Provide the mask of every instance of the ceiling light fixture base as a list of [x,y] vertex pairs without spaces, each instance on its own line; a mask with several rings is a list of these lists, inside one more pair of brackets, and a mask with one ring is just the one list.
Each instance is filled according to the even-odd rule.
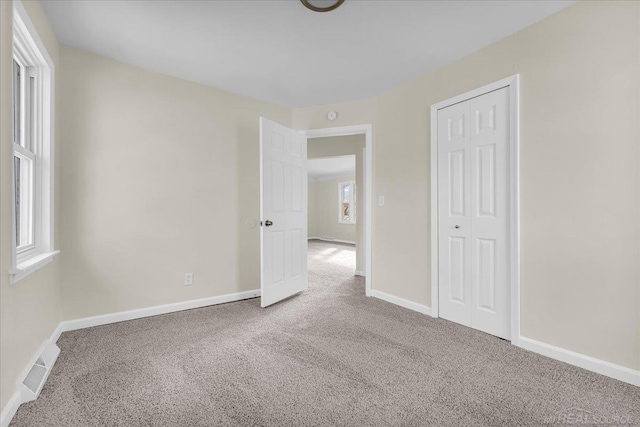
[[[343,4],[345,0],[300,0],[303,5],[309,9],[315,12],[327,12],[332,11],[336,9]],[[318,5],[322,4],[323,6]],[[324,5],[328,4],[328,6]]]

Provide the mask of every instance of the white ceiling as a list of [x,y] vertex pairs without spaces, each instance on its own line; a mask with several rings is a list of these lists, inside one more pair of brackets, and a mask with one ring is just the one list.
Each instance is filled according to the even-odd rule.
[[43,0],[43,7],[60,41],[64,44],[158,72],[205,84],[289,107],[300,107],[373,97],[475,51],[550,15],[575,2],[562,0],[544,1],[380,1],[348,0],[334,12],[318,13],[306,9],[298,0],[193,1]]
[[346,156],[340,156],[308,160],[308,176],[310,180],[315,181],[324,180],[334,178],[347,178],[355,176],[355,155],[348,155]]

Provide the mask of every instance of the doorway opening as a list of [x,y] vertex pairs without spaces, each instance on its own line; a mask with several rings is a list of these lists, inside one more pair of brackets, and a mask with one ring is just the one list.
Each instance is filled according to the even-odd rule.
[[371,273],[371,188],[373,142],[371,125],[360,125],[302,131],[296,131],[261,116],[260,126],[260,306],[266,307],[305,291],[309,284],[308,255],[307,204],[308,189],[307,158],[307,139],[356,135],[364,135],[365,146],[362,150],[362,168],[363,180],[362,187],[364,214],[359,216],[364,232],[362,237],[364,252],[365,295],[370,297],[372,288]]
[[[363,134],[341,137],[313,138],[307,139],[308,193],[308,266],[310,273],[310,287],[312,283],[311,278],[319,275],[346,283],[351,276],[364,276],[362,250],[363,227],[360,221],[358,208],[362,205],[362,195],[359,191],[363,184],[362,161],[364,142]],[[324,279],[317,282],[324,283]]]
[[333,253],[340,255],[334,258],[328,257],[327,261],[336,263],[336,268],[346,265],[352,265],[350,274],[365,277],[365,295],[371,296],[371,171],[372,133],[371,125],[353,126],[310,130],[300,132],[307,136],[307,156],[309,172],[308,209],[309,261],[310,268],[319,267],[317,262],[322,259],[322,253],[328,254]]
[[[370,297],[372,288],[371,273],[371,223],[372,125],[360,125],[304,131],[296,131],[261,116],[259,123],[260,133],[260,259],[261,279],[260,284],[261,306],[266,307],[305,291],[309,287],[307,218],[308,202],[307,139],[357,135],[364,135],[364,146],[362,150],[362,190],[348,183],[341,187],[342,195],[350,195],[355,191],[362,191],[364,214],[358,216],[364,230],[362,237],[365,295]],[[363,210],[353,205],[353,197],[347,197],[340,210],[343,221],[350,221],[355,209]],[[327,147],[326,140],[322,147]]]

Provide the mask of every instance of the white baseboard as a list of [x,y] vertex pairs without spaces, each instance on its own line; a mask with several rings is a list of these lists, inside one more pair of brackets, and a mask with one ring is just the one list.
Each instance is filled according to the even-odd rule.
[[[63,332],[137,319],[208,306],[254,298],[260,296],[260,289],[248,291],[169,304],[96,316],[65,321],[60,322],[53,332],[51,336],[38,350],[36,354],[29,363],[20,377],[18,386],[24,377],[42,351],[42,347],[50,343],[55,344]],[[0,414],[0,427],[7,427],[21,404],[29,400],[21,392],[19,386]]]
[[60,333],[80,329],[125,321],[138,319],[147,317],[214,305],[254,298],[260,296],[260,288],[255,290],[240,292],[236,293],[181,302],[149,307],[140,309],[125,311],[90,317],[71,320],[61,322],[58,328]]
[[[47,342],[56,343],[62,332],[153,316],[252,298],[260,297],[260,289],[254,290],[157,306],[60,322]],[[517,342],[518,347],[570,364],[640,387],[640,371],[625,367],[521,336]],[[426,315],[431,315],[431,308],[381,291],[372,290],[370,295],[383,300]],[[23,399],[20,392],[16,391],[2,410],[0,414],[0,427],[7,427],[22,403]],[[29,369],[40,353],[40,348],[37,353],[25,369]]]
[[50,339],[52,343],[57,343],[58,340],[63,331],[63,329],[62,322],[60,322],[52,334]]
[[319,240],[329,242],[341,243],[345,244],[356,245],[356,242],[354,241],[343,240],[330,238],[328,237],[308,237],[308,240]]
[[634,385],[640,387],[640,371],[618,365],[582,354],[538,341],[526,337],[520,336],[517,345],[522,348],[572,365]]
[[[524,349],[603,375],[640,387],[640,371],[636,370],[598,359],[579,353],[541,342],[526,337],[520,336],[513,344]],[[431,308],[417,303],[376,290],[372,290],[372,296],[386,301],[427,315],[431,315]]]
[[354,274],[357,276],[365,277],[365,272],[361,270],[356,270]]
[[[40,346],[34,355],[30,359],[20,375],[16,384],[16,390],[0,413],[0,427],[7,427],[15,415],[20,405],[33,400],[38,396],[48,377],[59,354],[59,350],[55,344],[54,337],[57,341],[56,332],[60,327],[59,325],[50,338],[45,340]],[[46,372],[39,387],[34,396],[33,392],[30,392],[22,383],[38,358],[44,355],[46,347],[55,347],[55,351],[52,359],[47,362],[47,367]]]
[[427,306],[420,304],[395,296],[376,290],[372,290],[371,296],[381,299],[390,303],[395,304],[414,311],[427,315],[431,315],[431,308]]
[[20,392],[16,391],[12,396],[8,402],[3,409],[0,415],[0,427],[8,427],[11,421],[15,415],[18,409],[22,402],[21,396]]

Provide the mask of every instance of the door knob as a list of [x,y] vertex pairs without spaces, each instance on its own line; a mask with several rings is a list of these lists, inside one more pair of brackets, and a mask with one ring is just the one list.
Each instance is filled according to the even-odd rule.
[[273,224],[273,222],[269,220],[266,220],[265,222],[265,226],[268,227],[272,226]]
[[453,228],[458,229],[461,227],[459,225],[454,225],[456,226]]

